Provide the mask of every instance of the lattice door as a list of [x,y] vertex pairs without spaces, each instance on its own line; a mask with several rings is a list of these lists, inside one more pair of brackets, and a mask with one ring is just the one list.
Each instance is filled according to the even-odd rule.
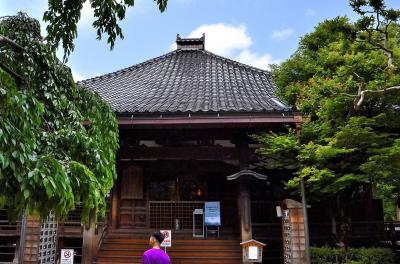
[[53,214],[50,214],[44,222],[42,223],[41,228],[40,240],[38,256],[38,264],[44,264],[42,263],[51,264],[56,264],[56,251],[57,229],[57,222]]

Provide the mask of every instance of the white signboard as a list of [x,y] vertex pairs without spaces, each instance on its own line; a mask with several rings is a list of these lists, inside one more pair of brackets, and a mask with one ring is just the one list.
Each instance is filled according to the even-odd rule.
[[205,225],[210,226],[221,226],[221,221],[220,206],[220,202],[216,201],[218,202],[205,202]]
[[61,249],[61,259],[60,264],[73,264],[74,262],[74,250],[72,249]]
[[171,247],[172,245],[172,235],[171,230],[160,230],[160,232],[164,235],[164,239],[161,245],[161,247]]
[[258,247],[256,246],[250,246],[249,248],[249,252],[248,259],[251,260],[257,260],[258,258]]

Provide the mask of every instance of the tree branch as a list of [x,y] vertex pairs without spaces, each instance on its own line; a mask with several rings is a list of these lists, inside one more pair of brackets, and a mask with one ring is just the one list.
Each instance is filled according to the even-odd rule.
[[394,91],[400,91],[400,85],[396,86],[394,86],[385,88],[378,90],[360,90],[360,85],[357,95],[345,93],[338,93],[338,95],[342,95],[354,98],[354,109],[357,110],[360,108],[363,103],[365,99],[366,94],[385,94]]
[[[24,86],[24,78],[13,70],[11,68],[1,61],[0,62],[0,68],[1,68],[9,74],[16,80],[17,84],[18,87]],[[0,35],[0,47],[5,46],[9,46],[15,51],[21,53],[24,49],[23,47],[14,41],[4,36]]]
[[0,35],[0,46],[4,46],[7,45],[11,46],[14,50],[21,51],[25,50],[24,49],[24,48],[14,41],[4,36]]
[[23,79],[23,77],[18,74],[9,67],[6,65],[1,61],[0,62],[0,68],[1,68],[6,72],[12,76],[12,77],[16,79],[18,86],[22,83]]

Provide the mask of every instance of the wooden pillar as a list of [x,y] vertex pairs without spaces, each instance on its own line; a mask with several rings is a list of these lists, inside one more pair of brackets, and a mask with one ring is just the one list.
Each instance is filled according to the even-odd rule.
[[112,196],[111,215],[111,224],[112,230],[113,230],[117,229],[118,225],[118,198],[119,200],[118,193],[118,179],[117,182],[116,181],[112,191]]
[[89,218],[87,223],[84,226],[83,231],[83,235],[82,256],[82,264],[92,264],[93,259],[94,255],[93,248],[93,244],[95,240],[95,226],[94,219],[95,219],[93,210],[91,210],[89,214]]
[[[252,239],[252,232],[251,209],[251,204],[250,187],[249,189],[250,182],[249,178],[241,177],[238,182],[238,206],[239,218],[241,230],[241,238],[242,242]],[[244,138],[242,138],[237,146],[239,149],[239,159],[240,169],[248,169],[248,145]]]
[[240,179],[238,182],[239,186],[238,187],[239,191],[238,196],[238,206],[239,216],[241,231],[241,238],[242,242],[247,241],[252,239],[252,233],[251,210],[251,200],[249,187],[249,183],[248,179]]
[[25,237],[21,239],[25,239],[23,245],[23,258],[21,263],[30,264],[36,264],[38,261],[38,255],[40,239],[41,223],[40,219],[38,217],[31,215],[28,214],[26,217],[25,233]]

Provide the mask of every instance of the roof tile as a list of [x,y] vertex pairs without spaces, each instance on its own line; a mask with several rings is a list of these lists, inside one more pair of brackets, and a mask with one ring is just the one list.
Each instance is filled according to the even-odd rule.
[[200,49],[201,50],[177,50],[139,64],[108,74],[79,82],[78,84],[93,90],[111,105],[112,109],[118,113],[168,113],[191,112],[259,112],[290,111],[290,108],[281,103],[275,96],[275,88],[269,72],[228,59]]

